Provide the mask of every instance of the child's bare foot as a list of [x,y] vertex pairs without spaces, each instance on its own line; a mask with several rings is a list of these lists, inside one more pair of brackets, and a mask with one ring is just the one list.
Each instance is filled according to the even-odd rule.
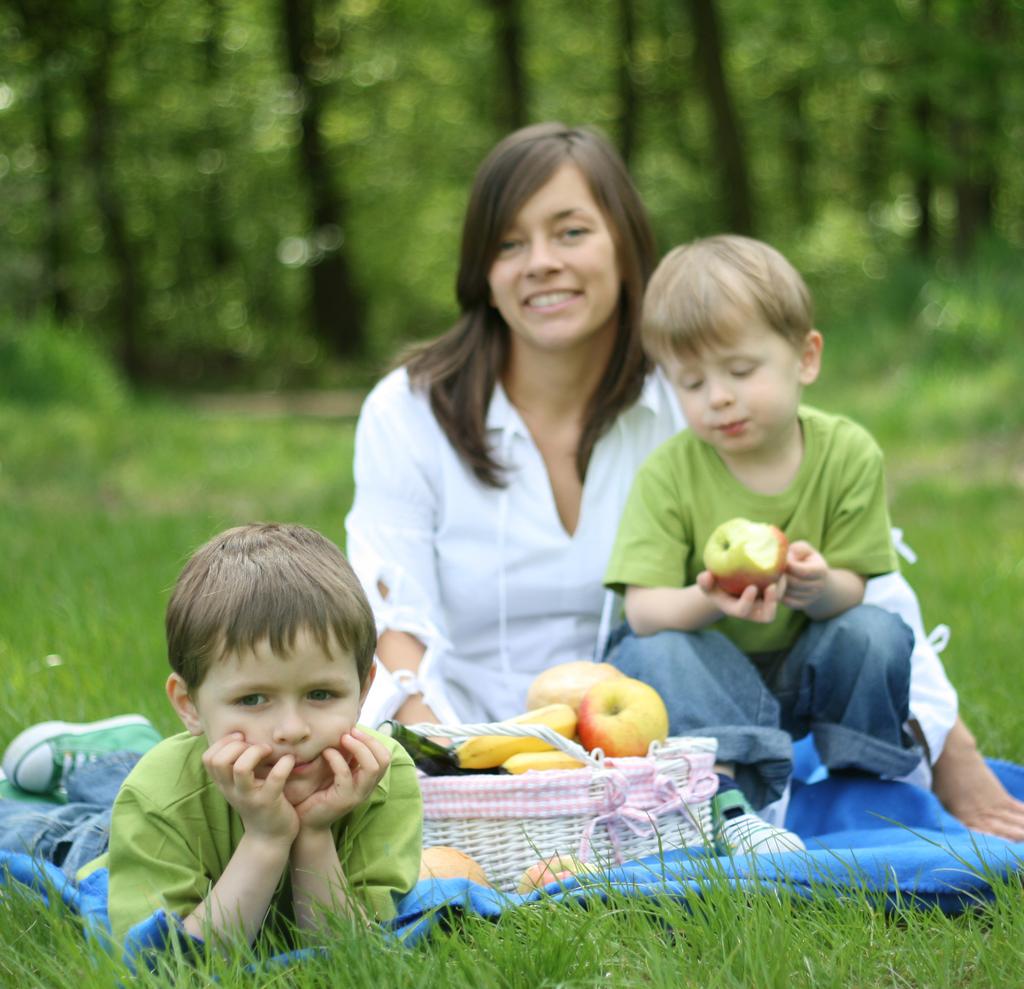
[[1015,841],[1024,841],[1024,803],[1009,794],[984,760],[973,737],[959,716],[948,736],[941,755],[933,767],[933,791],[948,811],[969,828]]

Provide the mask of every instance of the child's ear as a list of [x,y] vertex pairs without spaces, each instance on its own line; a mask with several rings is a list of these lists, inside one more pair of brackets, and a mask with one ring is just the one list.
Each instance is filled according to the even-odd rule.
[[172,706],[187,730],[194,735],[200,735],[203,731],[197,709],[189,693],[188,687],[182,677],[177,673],[171,673],[168,677],[165,687],[168,698]]
[[377,668],[376,663],[376,658],[372,663],[361,688],[359,700],[360,708],[364,703],[375,677]]
[[817,329],[812,329],[807,333],[800,352],[799,377],[801,385],[808,386],[816,380],[820,372],[823,347],[823,336]]

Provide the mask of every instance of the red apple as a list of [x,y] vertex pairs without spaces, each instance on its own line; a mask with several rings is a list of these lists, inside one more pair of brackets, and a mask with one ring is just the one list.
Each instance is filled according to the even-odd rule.
[[778,581],[785,571],[788,546],[787,536],[775,525],[753,522],[743,518],[733,518],[717,527],[711,535],[706,545],[703,558],[705,567],[714,577],[718,586],[728,594],[740,596],[748,585],[752,585],[761,590]]
[[577,732],[582,745],[589,750],[600,747],[608,757],[645,756],[653,740],[664,741],[668,732],[668,713],[662,698],[654,688],[638,680],[624,676],[599,682],[590,688],[581,702],[578,714]]
[[538,889],[542,890],[548,885],[555,882],[563,882],[568,879],[582,875],[598,873],[603,871],[597,866],[584,863],[572,855],[563,855],[559,854],[540,860],[523,872],[517,885],[517,892],[528,893]]

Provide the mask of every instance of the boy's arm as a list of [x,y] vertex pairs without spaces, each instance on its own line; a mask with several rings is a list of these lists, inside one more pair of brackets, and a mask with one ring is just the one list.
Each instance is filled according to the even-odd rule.
[[240,934],[250,945],[257,936],[281,876],[288,861],[289,846],[278,841],[267,841],[262,836],[246,833],[241,839],[226,868],[207,896],[183,921],[184,930],[192,937],[206,941],[213,935],[220,940],[234,940]]
[[746,588],[740,597],[729,595],[717,587],[713,577],[706,571],[698,575],[696,583],[683,588],[630,586],[626,587],[624,604],[626,617],[633,631],[639,635],[649,635],[663,630],[697,631],[726,616],[761,623],[769,623],[774,620],[777,608],[785,589],[785,579],[766,588],[761,595],[754,586]]
[[226,866],[206,897],[183,921],[184,930],[193,937],[205,940],[212,934],[224,940],[234,939],[240,933],[249,944],[256,938],[287,862],[300,823],[297,813],[284,796],[284,787],[294,766],[294,757],[280,758],[262,781],[255,774],[258,765],[269,753],[269,746],[250,744],[237,732],[212,743],[203,756],[203,763],[212,780],[241,818],[245,831]]
[[324,755],[334,772],[334,780],[331,786],[312,795],[295,808],[302,824],[291,850],[290,865],[294,912],[298,928],[314,929],[321,925],[321,917],[324,912],[339,914],[364,921],[367,916],[362,904],[352,896],[345,870],[339,856],[331,828],[333,824],[368,800],[390,765],[391,753],[383,742],[357,727],[341,738],[338,749],[325,749]]

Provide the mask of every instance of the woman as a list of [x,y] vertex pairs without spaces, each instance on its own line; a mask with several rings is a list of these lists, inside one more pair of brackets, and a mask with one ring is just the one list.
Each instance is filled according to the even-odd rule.
[[[493,720],[520,713],[532,677],[554,663],[600,656],[611,613],[600,581],[634,471],[649,452],[680,428],[682,418],[667,382],[646,362],[635,331],[644,284],[655,262],[654,240],[640,199],[618,155],[604,139],[590,131],[548,122],[510,134],[493,149],[477,172],[464,221],[457,293],[461,316],[447,334],[414,350],[368,397],[357,427],[355,464],[356,498],[346,522],[349,554],[374,603],[380,630],[377,682],[368,702],[367,721],[395,715],[404,722]],[[912,708],[932,753],[944,752],[935,766],[935,788],[950,810],[968,824],[1024,839],[1024,806],[1008,796],[985,765],[956,714],[956,697],[924,633],[912,591],[897,574],[869,584],[869,600],[899,610],[916,635]]]

